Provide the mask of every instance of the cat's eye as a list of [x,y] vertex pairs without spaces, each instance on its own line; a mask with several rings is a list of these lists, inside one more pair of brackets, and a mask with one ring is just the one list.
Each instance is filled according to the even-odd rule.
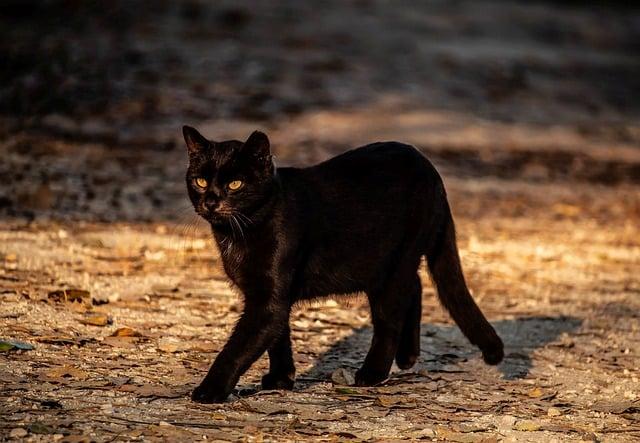
[[206,189],[208,185],[208,184],[207,180],[201,177],[199,177],[194,179],[194,183],[196,186],[197,187],[201,189]]
[[229,182],[227,186],[230,190],[235,191],[239,189],[243,186],[243,182],[239,180],[234,180],[234,181]]

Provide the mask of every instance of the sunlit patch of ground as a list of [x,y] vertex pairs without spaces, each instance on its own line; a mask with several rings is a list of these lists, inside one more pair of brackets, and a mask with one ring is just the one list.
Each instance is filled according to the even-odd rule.
[[[32,344],[35,349],[2,353],[3,434],[21,427],[31,433],[129,439],[158,436],[171,439],[265,437],[280,439],[347,439],[434,438],[471,441],[493,438],[548,440],[552,438],[633,440],[638,438],[638,344],[640,236],[638,226],[620,218],[607,222],[579,214],[590,211],[589,199],[558,203],[553,196],[540,197],[539,187],[520,186],[515,196],[492,189],[509,183],[450,180],[450,195],[457,214],[462,259],[473,294],[503,337],[507,346],[505,362],[496,368],[485,366],[437,303],[428,279],[424,274],[422,355],[419,364],[410,371],[396,371],[384,387],[361,389],[333,386],[330,375],[336,368],[357,369],[371,339],[366,303],[358,299],[301,306],[291,319],[299,381],[294,392],[263,392],[252,395],[267,364],[264,357],[240,380],[241,397],[222,405],[204,406],[189,402],[188,393],[204,374],[237,317],[240,298],[230,290],[221,273],[219,259],[206,230],[199,225],[186,234],[183,226],[165,223],[105,224],[44,223],[27,226],[4,224],[0,236],[2,296],[0,336]],[[50,293],[57,289],[84,289],[90,294],[76,302],[56,300]],[[525,208],[520,215],[502,215],[503,199],[516,200]],[[620,191],[608,207],[629,203]],[[560,197],[568,185],[558,185]]]

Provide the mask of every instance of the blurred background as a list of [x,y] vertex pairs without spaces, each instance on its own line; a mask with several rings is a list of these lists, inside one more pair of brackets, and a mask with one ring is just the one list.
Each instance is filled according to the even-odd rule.
[[[353,1],[144,1],[4,0],[0,5],[0,166],[0,216],[7,220],[173,220],[187,199],[182,178],[187,161],[179,131],[183,124],[195,125],[211,139],[244,138],[256,127],[268,132],[280,165],[306,165],[367,142],[392,139],[415,144],[435,162],[446,178],[463,179],[467,192],[488,185],[498,194],[496,205],[506,199],[504,210],[517,215],[545,196],[533,194],[528,204],[512,200],[520,184],[572,183],[565,193],[578,192],[585,184],[609,188],[628,184],[635,193],[640,176],[640,13],[623,2],[518,1],[431,1],[427,2]],[[618,216],[638,216],[637,204],[620,209]],[[583,209],[596,217],[602,211],[595,200]],[[495,209],[478,203],[477,214]]]

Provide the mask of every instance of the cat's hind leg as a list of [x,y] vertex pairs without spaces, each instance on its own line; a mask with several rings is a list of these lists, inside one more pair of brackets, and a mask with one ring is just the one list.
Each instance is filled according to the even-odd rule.
[[407,295],[415,290],[415,279],[420,257],[414,255],[406,255],[400,262],[395,271],[379,288],[367,291],[371,312],[373,327],[373,337],[370,349],[361,368],[356,373],[356,386],[370,386],[382,382],[387,378],[397,351],[408,310],[414,299]]
[[287,325],[281,336],[279,336],[272,346],[268,350],[270,365],[269,372],[262,377],[262,389],[268,390],[275,389],[281,389],[292,390],[294,385],[295,375],[295,367],[292,352],[289,324]]
[[411,291],[407,295],[410,299],[408,308],[406,312],[398,346],[395,357],[396,364],[401,369],[408,369],[414,366],[420,354],[420,330],[421,318],[422,296],[422,287],[420,279],[416,274]]

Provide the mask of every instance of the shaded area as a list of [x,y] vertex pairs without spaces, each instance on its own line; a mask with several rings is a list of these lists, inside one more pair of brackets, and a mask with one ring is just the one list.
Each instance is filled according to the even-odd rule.
[[[570,337],[571,333],[579,329],[583,320],[573,317],[559,316],[555,317],[541,316],[532,316],[492,322],[505,344],[505,360],[498,367],[504,378],[509,380],[527,377],[532,366],[532,355],[535,351],[563,337]],[[467,372],[460,364],[471,358],[478,359],[479,353],[461,334],[455,326],[443,326],[423,323],[421,327],[421,357],[416,365],[410,372],[419,372],[423,370],[428,373],[449,372]],[[330,349],[320,355],[312,368],[301,374],[299,378],[304,384],[329,380],[332,372],[341,367],[346,367],[355,371],[359,368],[371,343],[372,328],[368,326],[356,330],[350,335],[331,345]]]
[[379,1],[323,2],[322,7],[296,1],[258,2],[145,1],[84,2],[11,0],[0,4],[0,147],[5,155],[0,170],[6,184],[0,191],[0,215],[12,219],[44,218],[98,220],[176,220],[175,209],[184,199],[181,166],[185,160],[179,128],[184,122],[203,127],[211,138],[244,137],[258,126],[272,134],[276,155],[285,163],[308,164],[357,145],[381,139],[401,140],[421,146],[448,174],[472,177],[494,177],[542,182],[559,180],[612,185],[638,183],[640,132],[638,128],[640,84],[638,9],[602,3],[587,7],[571,2],[421,2],[398,5]]

